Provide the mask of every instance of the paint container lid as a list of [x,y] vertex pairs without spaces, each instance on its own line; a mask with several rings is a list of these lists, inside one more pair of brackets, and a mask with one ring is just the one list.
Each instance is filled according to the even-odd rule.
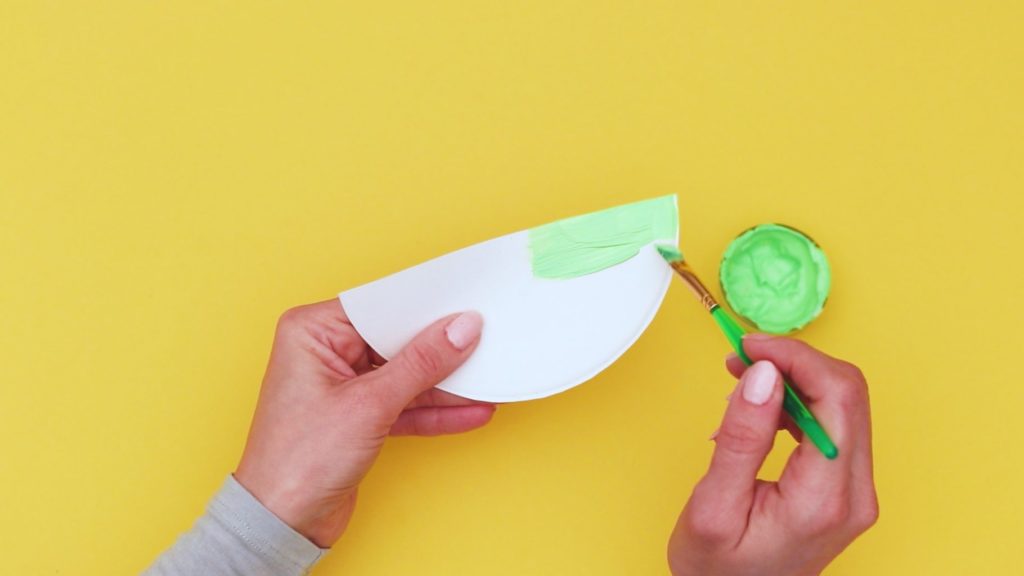
[[776,334],[783,334],[800,330],[820,314],[828,298],[831,282],[831,274],[828,260],[818,244],[801,231],[786,225],[767,223],[746,230],[730,243],[721,261],[719,279],[725,299],[736,314],[761,331]]

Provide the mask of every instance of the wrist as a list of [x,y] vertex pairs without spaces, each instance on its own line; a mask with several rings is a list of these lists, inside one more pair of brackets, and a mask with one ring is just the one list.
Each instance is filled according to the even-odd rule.
[[320,548],[330,548],[340,537],[346,528],[354,510],[356,498],[356,490],[347,490],[325,495],[316,495],[311,493],[307,483],[293,482],[267,479],[247,469],[244,465],[240,465],[234,476],[237,482],[249,491],[264,507],[292,529]]
[[346,529],[354,510],[356,495],[353,491],[318,501],[308,501],[301,498],[279,498],[272,505],[280,510],[280,513],[268,506],[268,508],[297,532],[305,537],[320,548],[330,548],[339,539]]

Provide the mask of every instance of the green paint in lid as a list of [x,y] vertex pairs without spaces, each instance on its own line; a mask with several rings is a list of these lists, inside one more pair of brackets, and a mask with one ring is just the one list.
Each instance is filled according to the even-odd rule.
[[744,232],[728,246],[720,266],[720,283],[727,302],[737,314],[762,331],[777,334],[792,332],[803,328],[820,314],[829,294],[831,279],[830,268],[824,252],[810,237],[791,227],[777,224],[762,224]]

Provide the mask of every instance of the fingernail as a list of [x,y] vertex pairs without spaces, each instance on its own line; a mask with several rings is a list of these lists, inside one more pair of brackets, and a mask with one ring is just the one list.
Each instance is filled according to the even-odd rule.
[[775,335],[763,333],[759,333],[755,332],[756,333],[748,333],[743,336],[744,339],[757,340],[769,340],[775,338]]
[[718,435],[720,431],[720,428],[716,428],[711,435],[710,434],[709,440],[713,441]]
[[743,375],[742,395],[745,400],[754,405],[764,405],[772,395],[778,374],[777,370],[771,362],[765,361],[757,361]]
[[738,358],[738,354],[734,352],[728,352],[726,356],[726,361],[727,363],[733,360],[734,359]]
[[447,339],[456,348],[460,350],[464,350],[479,338],[481,332],[483,320],[481,315],[474,311],[469,311],[461,314],[449,323],[445,330]]

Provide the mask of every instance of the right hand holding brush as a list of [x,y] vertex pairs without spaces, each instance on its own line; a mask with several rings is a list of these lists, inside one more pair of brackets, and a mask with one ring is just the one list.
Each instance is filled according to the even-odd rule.
[[[876,521],[879,509],[873,480],[868,392],[864,377],[855,366],[828,356],[797,340],[752,333],[743,339],[743,349],[755,363],[749,367],[732,354],[726,366],[739,381],[718,431],[714,435],[716,446],[708,472],[696,486],[677,523],[669,543],[669,562],[674,575],[803,575],[820,573],[842,550]],[[777,482],[756,479],[779,428],[788,428],[799,441],[801,436],[782,411],[783,373],[805,394],[808,405],[827,427],[840,450],[835,460],[828,460],[809,442],[803,442],[794,450]]]

